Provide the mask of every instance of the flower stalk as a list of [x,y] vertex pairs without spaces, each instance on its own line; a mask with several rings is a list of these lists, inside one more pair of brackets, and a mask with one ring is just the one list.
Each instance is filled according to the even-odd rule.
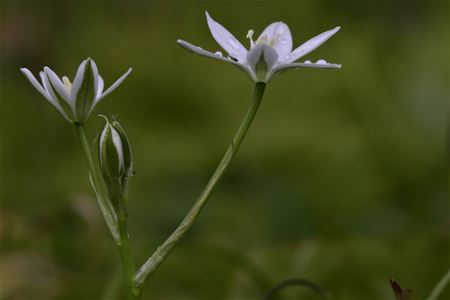
[[427,300],[437,300],[438,298],[450,282],[450,268],[445,275],[444,275],[433,289],[431,293],[428,297]]
[[255,117],[263,97],[266,84],[262,82],[256,82],[252,101],[244,118],[218,166],[196,202],[183,220],[176,229],[167,239],[150,257],[135,274],[134,279],[136,287],[141,287],[152,275],[166,258],[177,243],[188,231],[196,220],[217,184],[222,178],[232,159],[236,154],[250,127]]
[[[141,299],[141,288],[135,286],[134,282],[135,264],[130,243],[129,235],[128,230],[127,213],[126,211],[118,214],[118,223],[120,235],[121,244],[118,245],[120,257],[122,265],[123,275],[123,280],[124,296],[126,300],[136,300]],[[126,196],[122,196],[125,197],[121,200],[125,203],[127,202]]]
[[[115,240],[119,250],[123,273],[123,287],[124,299],[129,300],[140,300],[141,290],[134,285],[134,278],[135,266],[130,244],[127,223],[127,211],[124,209],[114,210],[111,204],[111,200],[108,194],[105,190],[104,184],[98,168],[94,162],[88,140],[87,140],[83,124],[79,123],[75,123],[75,127],[88,165],[92,185],[97,196],[97,200],[101,209],[108,226]],[[127,203],[127,197],[126,192],[120,195],[121,199],[114,199],[118,202]]]
[[[74,125],[87,162],[91,184],[96,195],[97,201],[109,229],[118,247],[123,273],[123,300],[140,300],[143,283],[150,278],[192,226],[217,185],[225,173],[244,140],[260,106],[267,83],[286,70],[294,68],[320,68],[339,69],[342,65],[329,63],[322,59],[314,63],[310,61],[295,62],[317,48],[339,31],[340,26],[324,32],[309,40],[293,50],[292,45],[292,37],[288,26],[282,22],[275,22],[266,27],[255,42],[252,38],[254,31],[250,30],[247,36],[250,42],[250,49],[246,48],[224,27],[213,19],[206,13],[207,23],[213,37],[228,54],[225,58],[220,51],[212,53],[183,40],[177,40],[178,44],[190,52],[235,65],[247,74],[255,83],[254,93],[249,108],[217,168],[188,213],[175,230],[137,271],[133,256],[128,229],[128,182],[133,173],[133,159],[130,145],[124,130],[116,120],[110,121],[105,117],[106,123],[99,136],[98,147],[98,164],[94,161],[89,143],[84,130],[84,124],[100,101],[118,87],[131,72],[131,68],[104,91],[104,82],[98,71],[97,66],[93,60],[89,58],[81,62],[72,83],[67,76],[59,76],[47,66],[39,74],[40,81],[26,68],[20,69],[30,82],[66,120]],[[430,298],[434,300],[448,281],[448,274],[437,287]]]

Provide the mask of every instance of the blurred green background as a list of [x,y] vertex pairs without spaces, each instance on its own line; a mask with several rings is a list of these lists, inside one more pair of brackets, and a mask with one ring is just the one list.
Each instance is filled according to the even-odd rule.
[[[282,20],[290,26],[295,47],[311,37],[337,25],[343,26],[338,34],[304,59],[320,59],[343,64],[342,70],[299,69],[288,72],[269,84],[259,113],[235,161],[192,230],[144,288],[144,299],[183,300],[195,299],[260,300],[270,287],[287,278],[306,278],[331,291],[335,300],[394,300],[387,280],[392,277],[424,298],[450,265],[450,238],[447,124],[449,89],[449,5],[447,1],[287,1],[58,1],[1,1],[1,9],[1,287],[1,299],[110,299],[118,286],[118,254],[98,210],[87,177],[87,169],[73,128],[51,107],[18,70],[25,65],[36,74],[46,65],[72,78],[79,63],[86,57],[94,58],[108,86],[130,66],[135,69],[123,85],[98,106],[87,126],[92,141],[103,122],[95,114],[116,114],[130,137],[135,156],[136,174],[131,183],[130,216],[132,242],[139,264],[170,234],[198,196],[224,152],[247,107],[254,84],[232,66],[187,53],[174,43],[179,37],[211,51],[221,50],[209,34],[204,15],[205,9],[246,45],[245,35],[250,28],[258,34],[271,22]],[[320,299],[308,289],[293,287],[282,292],[282,299]],[[442,299],[450,299],[448,288]]]

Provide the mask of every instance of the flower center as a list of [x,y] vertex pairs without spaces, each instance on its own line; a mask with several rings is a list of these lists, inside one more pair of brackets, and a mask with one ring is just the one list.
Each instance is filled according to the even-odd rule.
[[69,94],[71,92],[72,84],[67,76],[63,76],[62,79],[64,86],[66,89]]

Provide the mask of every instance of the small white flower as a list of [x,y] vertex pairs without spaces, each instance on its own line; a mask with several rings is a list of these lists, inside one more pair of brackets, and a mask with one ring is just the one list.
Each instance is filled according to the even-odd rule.
[[124,74],[113,84],[109,88],[104,91],[104,82],[98,71],[96,64],[92,59],[89,58],[81,62],[72,84],[67,76],[60,77],[48,67],[44,67],[44,70],[39,73],[41,81],[40,83],[31,72],[26,68],[21,68],[21,70],[37,90],[62,114],[64,118],[70,122],[77,123],[83,123],[89,116],[98,102],[118,87],[131,72],[131,68]]
[[297,60],[311,52],[321,45],[338,31],[341,27],[336,27],[320,34],[292,50],[292,37],[288,26],[282,22],[275,22],[266,27],[255,42],[253,39],[254,30],[248,30],[247,38],[250,40],[250,50],[248,50],[224,27],[209,16],[208,12],[206,12],[207,23],[213,37],[220,46],[229,54],[227,58],[217,52],[214,54],[199,47],[182,40],[177,40],[177,43],[188,51],[208,57],[233,64],[245,72],[256,82],[269,82],[275,75],[292,68],[341,68],[340,64],[327,63],[325,60],[321,59],[314,63],[307,61],[303,63],[296,63]]

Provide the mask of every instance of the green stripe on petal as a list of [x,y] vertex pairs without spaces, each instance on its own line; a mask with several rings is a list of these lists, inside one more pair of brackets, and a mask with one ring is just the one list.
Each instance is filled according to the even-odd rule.
[[80,87],[76,95],[75,101],[76,113],[76,121],[82,123],[86,120],[89,115],[96,96],[95,84],[96,80],[96,76],[99,76],[95,72],[93,68],[92,63],[90,59],[88,59],[84,68]]

